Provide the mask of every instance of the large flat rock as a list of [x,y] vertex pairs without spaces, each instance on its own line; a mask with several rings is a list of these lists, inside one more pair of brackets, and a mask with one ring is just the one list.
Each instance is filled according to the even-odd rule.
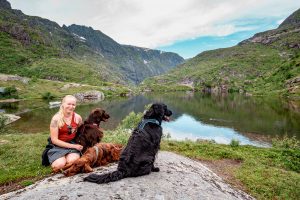
[[[159,152],[156,163],[156,166],[160,167],[160,172],[154,172],[149,175],[133,178],[126,178],[119,181],[100,185],[82,181],[87,174],[81,174],[71,177],[65,177],[60,174],[47,178],[21,190],[2,195],[0,199],[28,199],[32,200],[39,199],[58,199],[63,200],[70,199],[97,199],[101,200],[112,199],[155,199],[159,200],[170,199],[180,199],[184,200],[195,199],[211,199],[215,200],[246,199],[255,199],[244,192],[234,189],[201,163],[179,155],[169,152]],[[115,170],[118,165],[114,164],[108,167],[100,167],[95,169],[95,173],[103,173]]]

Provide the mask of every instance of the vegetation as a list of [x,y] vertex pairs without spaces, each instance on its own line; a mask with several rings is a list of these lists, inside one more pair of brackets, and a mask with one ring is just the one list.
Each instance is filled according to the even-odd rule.
[[[53,81],[41,79],[35,77],[26,81],[22,81],[25,78],[19,77],[20,80],[0,81],[0,87],[18,88],[17,93],[18,91],[18,97],[22,99],[33,99],[37,98],[49,99],[58,98],[63,96],[67,94],[73,94],[77,93],[91,90],[95,90],[102,91],[106,97],[113,96],[118,96],[121,94],[127,94],[131,91],[127,87],[122,85],[104,82],[97,86],[93,85],[83,84],[77,84],[70,82]],[[10,98],[7,95],[6,98]]]
[[283,50],[279,50],[272,47],[260,44],[251,44],[251,43],[224,49],[219,49],[202,53],[178,67],[170,71],[168,74],[146,79],[140,86],[142,90],[163,91],[183,90],[194,90],[220,92],[222,88],[227,92],[235,92],[250,93],[258,95],[273,94],[296,96],[300,94],[296,86],[298,84],[288,86],[287,81],[292,80],[300,75],[299,67],[300,63],[299,54],[295,53],[288,57],[279,57]]
[[188,90],[202,90],[214,93],[227,92],[236,92],[260,95],[278,95],[296,97],[300,96],[299,82],[300,72],[300,53],[298,43],[300,36],[298,29],[300,25],[298,18],[300,11],[299,9],[283,23],[284,25],[276,29],[257,34],[251,38],[244,41],[233,47],[206,51],[190,59],[185,63],[168,72],[168,74],[163,75],[146,79],[141,86],[142,90],[162,91],[167,90],[171,91],[178,87]]
[[[300,148],[299,143],[294,139],[289,139],[285,138],[284,140],[276,139],[272,148],[260,148],[252,146],[230,145],[217,144],[213,142],[205,141],[199,141],[195,142],[187,141],[175,141],[164,139],[161,144],[161,149],[175,152],[188,157],[202,161],[207,161],[212,162],[225,159],[230,159],[241,164],[237,167],[231,167],[223,169],[237,180],[242,183],[244,190],[259,199],[297,199],[300,195],[299,191],[300,177]],[[35,134],[21,134],[11,133],[0,135],[0,185],[10,182],[18,181],[21,186],[30,185],[36,180],[50,173],[50,167],[41,167],[41,153],[46,143],[48,132]],[[135,127],[143,114],[130,113],[122,122],[116,130],[106,132],[103,142],[110,142],[126,144],[131,132],[131,128]]]
[[8,119],[7,120],[7,116],[6,118],[3,114],[0,113],[0,134],[4,132],[6,123]]
[[14,85],[4,88],[4,91],[2,92],[0,92],[0,99],[5,98],[18,98],[18,92],[15,86]]

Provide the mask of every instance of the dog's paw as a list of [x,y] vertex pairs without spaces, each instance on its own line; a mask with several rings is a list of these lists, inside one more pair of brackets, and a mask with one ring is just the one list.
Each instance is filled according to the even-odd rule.
[[152,172],[159,172],[161,170],[157,167],[153,167],[152,170]]

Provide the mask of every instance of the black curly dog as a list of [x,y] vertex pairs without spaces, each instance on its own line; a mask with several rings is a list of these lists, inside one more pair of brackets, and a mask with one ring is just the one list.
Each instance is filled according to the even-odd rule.
[[151,171],[158,172],[160,168],[154,167],[155,157],[159,149],[162,133],[162,129],[161,124],[162,120],[169,121],[172,111],[169,110],[165,104],[157,103],[152,105],[148,111],[144,115],[142,120],[137,128],[133,132],[128,141],[127,145],[121,154],[120,159],[118,163],[118,167],[116,171],[106,174],[96,175],[98,174],[92,174],[84,178],[84,181],[94,182],[99,184],[106,183],[119,180],[123,178],[130,177],[135,177],[145,175],[151,173]]

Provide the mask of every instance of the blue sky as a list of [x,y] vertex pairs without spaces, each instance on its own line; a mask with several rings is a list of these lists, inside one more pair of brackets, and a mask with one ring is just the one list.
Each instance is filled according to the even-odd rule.
[[203,51],[219,48],[232,46],[258,32],[276,28],[281,21],[300,8],[300,0],[185,0],[176,1],[172,0],[88,0],[90,1],[79,0],[8,0],[14,9],[21,9],[26,15],[38,16],[49,19],[56,22],[60,25],[68,25],[75,24],[89,26],[104,33],[119,43],[149,48],[175,52],[186,58],[191,58]]
[[230,47],[236,45],[240,42],[253,36],[254,34],[268,30],[270,30],[278,27],[278,25],[282,22],[281,18],[265,18],[263,19],[254,19],[246,20],[243,22],[245,26],[251,26],[254,28],[250,30],[239,31],[228,35],[222,36],[201,36],[196,38],[178,41],[175,41],[173,44],[164,46],[157,47],[159,50],[176,52],[185,58],[190,58],[204,51],[222,48]]

